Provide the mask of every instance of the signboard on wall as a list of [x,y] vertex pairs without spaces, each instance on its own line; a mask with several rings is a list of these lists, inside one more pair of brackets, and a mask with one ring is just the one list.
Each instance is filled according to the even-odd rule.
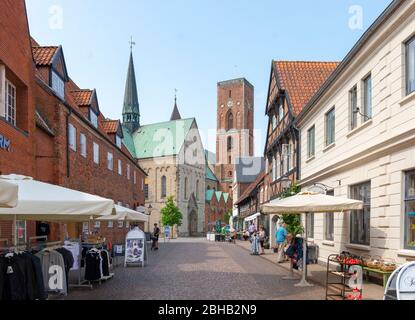
[[11,151],[11,141],[6,137],[1,134],[0,135],[0,150],[3,150],[9,152]]

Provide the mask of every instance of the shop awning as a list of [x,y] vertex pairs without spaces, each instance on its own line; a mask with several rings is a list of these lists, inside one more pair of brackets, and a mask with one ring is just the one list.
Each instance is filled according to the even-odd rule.
[[115,205],[115,207],[116,215],[113,215],[97,218],[98,221],[122,221],[141,222],[148,222],[149,218],[149,216],[143,213],[138,212],[134,210],[117,205]]
[[0,179],[0,208],[9,208],[14,207],[17,205],[18,195],[18,186],[14,184],[8,182],[4,180]]
[[245,222],[253,221],[254,220],[262,214],[258,212],[259,213],[252,214],[254,215],[249,216],[244,219]]
[[59,221],[66,222],[87,221],[92,218],[115,214],[114,205],[113,200],[108,199],[55,185],[41,182],[25,176],[15,175],[0,176],[0,181],[5,181],[18,187],[18,198],[17,205],[13,208],[0,208],[0,219],[4,220],[8,220],[16,218],[22,220],[30,220]]

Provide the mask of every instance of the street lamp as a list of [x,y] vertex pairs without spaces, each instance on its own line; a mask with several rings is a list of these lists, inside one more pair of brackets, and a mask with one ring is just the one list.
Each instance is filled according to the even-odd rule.
[[281,185],[283,189],[283,191],[285,191],[291,187],[292,183],[292,181],[287,177],[289,176],[285,176],[279,181],[281,181]]
[[148,209],[148,232],[150,232],[150,218],[152,211],[153,208],[151,204],[149,204]]

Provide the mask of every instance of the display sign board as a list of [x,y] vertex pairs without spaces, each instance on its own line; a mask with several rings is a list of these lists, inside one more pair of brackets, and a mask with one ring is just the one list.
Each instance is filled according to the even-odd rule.
[[397,280],[397,296],[398,300],[415,300],[415,263],[409,263],[408,265],[404,266],[400,272],[399,273]]
[[128,233],[126,237],[125,260],[125,266],[132,265],[139,265],[144,266],[146,251],[146,240],[145,233],[137,227]]

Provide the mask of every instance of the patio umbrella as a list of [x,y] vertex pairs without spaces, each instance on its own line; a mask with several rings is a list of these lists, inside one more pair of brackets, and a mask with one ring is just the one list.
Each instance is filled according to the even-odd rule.
[[18,186],[3,180],[0,180],[0,208],[9,208],[14,207],[17,205],[18,193]]
[[[317,213],[340,212],[351,210],[358,210],[363,208],[363,202],[356,200],[340,197],[330,196],[318,193],[310,192],[301,192],[294,196],[282,199],[276,199],[267,204],[263,205],[261,209],[264,214],[300,214]],[[299,284],[295,285],[300,287],[311,286],[307,281],[307,251],[307,242],[304,238],[303,245],[303,261],[304,265],[302,278]],[[303,234],[307,235],[307,230],[305,230]]]
[[0,208],[0,220],[14,220],[14,232],[16,229],[16,219],[27,220],[65,222],[80,222],[87,221],[92,218],[113,214],[114,208],[114,204],[113,200],[108,199],[86,193],[34,180],[33,178],[19,175],[11,175],[7,176],[0,176],[0,181],[5,181],[18,187],[18,201],[16,206],[12,208]]
[[148,215],[138,212],[134,210],[117,205],[115,205],[115,209],[116,215],[106,216],[98,218],[95,220],[102,221],[123,221],[142,222],[148,222]]

